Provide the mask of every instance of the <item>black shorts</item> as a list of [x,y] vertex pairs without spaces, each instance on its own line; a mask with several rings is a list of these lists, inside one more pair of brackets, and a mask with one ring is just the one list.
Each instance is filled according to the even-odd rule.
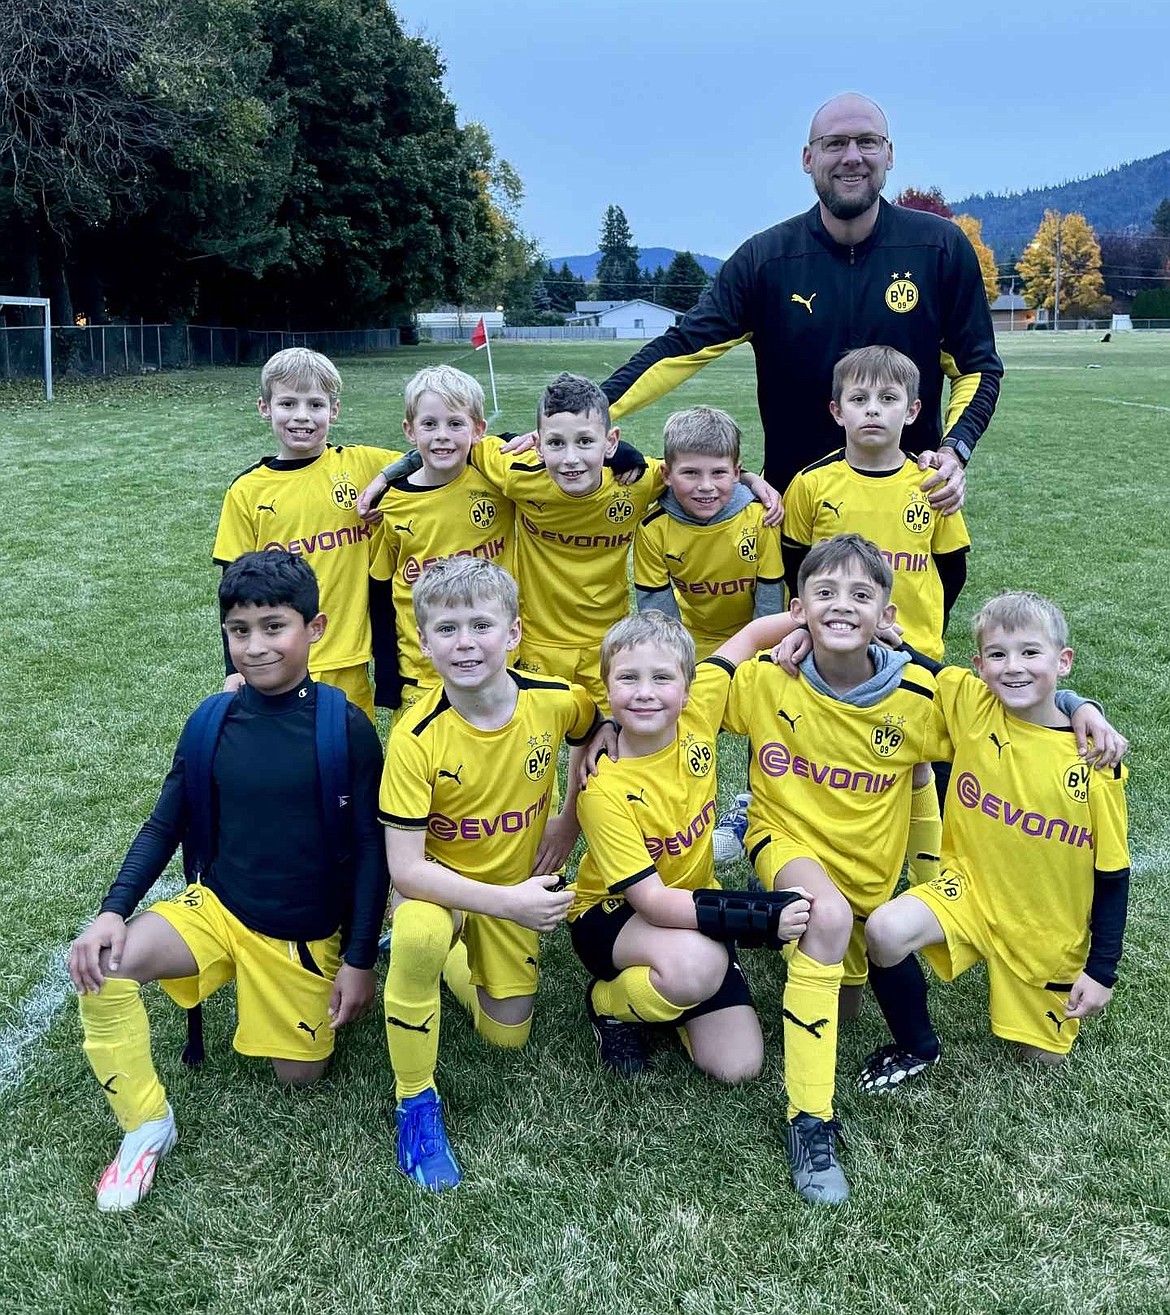
[[[618,936],[636,910],[626,901],[612,901],[617,906],[607,911],[604,903],[596,905],[569,924],[570,937],[575,951],[592,977],[607,981],[613,980],[620,974],[613,961],[613,949]],[[712,996],[687,1010],[674,1025],[679,1026],[701,1016],[734,1006],[753,1004],[749,986],[733,945],[727,945],[728,968],[720,987]]]

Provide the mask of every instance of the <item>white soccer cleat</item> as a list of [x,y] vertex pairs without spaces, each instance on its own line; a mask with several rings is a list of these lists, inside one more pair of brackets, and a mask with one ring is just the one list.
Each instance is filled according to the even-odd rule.
[[96,1187],[97,1209],[104,1212],[126,1211],[132,1209],[151,1189],[158,1163],[176,1143],[178,1136],[172,1109],[168,1103],[165,1117],[145,1123],[125,1135],[117,1155],[104,1172]]
[[752,797],[749,791],[737,794],[731,808],[720,817],[712,834],[713,856],[716,864],[720,865],[735,861],[744,856],[744,844],[748,823],[747,810]]

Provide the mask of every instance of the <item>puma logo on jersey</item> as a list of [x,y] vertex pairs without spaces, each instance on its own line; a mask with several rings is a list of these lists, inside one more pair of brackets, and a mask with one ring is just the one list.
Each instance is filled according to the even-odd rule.
[[813,312],[812,302],[818,294],[815,292],[806,298],[796,293],[791,294],[790,301],[804,305],[811,316]]
[[823,1018],[810,1023],[805,1022],[794,1015],[787,1008],[782,1008],[783,1017],[809,1032],[817,1039],[822,1039],[820,1030],[829,1023],[830,1019]]
[[546,510],[547,502],[538,501],[529,499],[527,501],[527,505],[542,513]]
[[439,779],[445,779],[453,781],[458,785],[462,785],[460,774],[464,764],[460,764],[453,773],[440,768],[437,775]]
[[779,717],[789,724],[790,727],[794,732],[796,728],[796,722],[802,718],[802,714],[797,714],[795,718],[790,716],[781,708],[777,713]]
[[1059,1034],[1065,1020],[1058,1017],[1052,1010],[1045,1012],[1045,1017],[1051,1020],[1054,1024],[1058,1033]]
[[257,504],[257,511],[267,511],[275,515],[275,508],[274,504]]
[[843,501],[835,505],[826,500],[822,500],[822,508],[827,509],[833,512],[835,516],[839,518],[841,514],[841,508],[843,505]]
[[685,550],[684,553],[677,554],[667,553],[664,554],[665,559],[675,561],[682,565],[685,554]]
[[1010,741],[1005,741],[1001,743],[996,733],[992,732],[988,737],[990,741],[997,749],[997,761],[1001,758],[1003,749],[1010,745]]
[[525,963],[534,966],[534,967],[538,966],[536,958],[532,956],[526,956]]
[[627,801],[640,803],[644,806],[649,806],[647,802],[644,798],[644,794],[645,786],[637,794],[627,793],[626,797]]
[[322,1023],[319,1023],[316,1027],[312,1027],[303,1021],[299,1021],[297,1025],[297,1030],[303,1030],[310,1034],[313,1040],[316,1040],[317,1033]]
[[430,1033],[430,1025],[436,1015],[433,1012],[422,1024],[416,1025],[410,1024],[392,1015],[386,1015],[386,1021],[388,1025],[397,1027],[404,1030],[413,1031],[426,1034]]
[[397,524],[393,527],[396,531],[413,536],[413,518],[405,524]]

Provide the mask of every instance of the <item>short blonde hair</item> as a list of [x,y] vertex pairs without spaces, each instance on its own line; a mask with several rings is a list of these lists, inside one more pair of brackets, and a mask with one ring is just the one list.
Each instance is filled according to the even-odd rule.
[[833,369],[831,397],[838,406],[846,388],[851,382],[877,388],[891,384],[900,385],[906,393],[908,403],[913,403],[919,397],[920,375],[918,367],[908,356],[889,346],[875,345],[854,349],[839,359]]
[[600,651],[600,670],[603,681],[607,682],[611,666],[617,654],[642,644],[650,644],[662,648],[676,658],[688,687],[694,679],[696,664],[696,652],[693,638],[679,621],[656,609],[650,609],[624,618],[610,627],[602,640]]
[[706,406],[698,406],[672,414],[665,423],[663,439],[665,462],[669,465],[685,454],[729,459],[738,464],[740,457],[741,431],[730,415],[719,409]]
[[972,620],[972,631],[977,646],[981,651],[986,634],[995,628],[1011,633],[1035,626],[1040,628],[1056,647],[1062,649],[1068,646],[1069,630],[1066,618],[1060,608],[1049,599],[1030,591],[1005,591],[986,601]]
[[441,364],[421,368],[406,384],[404,395],[406,422],[413,423],[418,410],[419,402],[423,393],[430,392],[435,394],[454,410],[465,412],[476,423],[483,423],[485,418],[485,400],[482,386],[473,377],[449,365]]
[[812,547],[802,561],[798,573],[798,597],[802,594],[807,580],[814,575],[839,571],[849,563],[856,562],[872,582],[881,589],[887,602],[892,591],[893,581],[892,570],[881,549],[872,542],[855,533],[842,533],[819,542]]
[[479,603],[494,602],[499,604],[509,624],[518,618],[518,587],[513,577],[501,567],[483,558],[461,555],[439,560],[425,570],[412,587],[412,601],[418,628],[425,629],[428,618],[435,609],[445,606],[474,606]]
[[269,358],[262,368],[260,380],[261,399],[269,404],[276,383],[284,383],[297,390],[317,389],[327,394],[331,403],[335,404],[339,399],[341,380],[338,370],[329,358],[320,353],[304,347],[291,347],[278,352]]

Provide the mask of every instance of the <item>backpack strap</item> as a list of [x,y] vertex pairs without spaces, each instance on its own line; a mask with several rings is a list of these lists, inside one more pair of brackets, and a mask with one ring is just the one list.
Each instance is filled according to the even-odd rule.
[[193,879],[206,870],[214,855],[212,784],[212,764],[218,739],[228,712],[236,696],[231,692],[221,692],[210,696],[199,705],[189,719],[186,727],[184,751],[184,782],[188,815],[187,835],[184,841],[184,868],[188,879]]

